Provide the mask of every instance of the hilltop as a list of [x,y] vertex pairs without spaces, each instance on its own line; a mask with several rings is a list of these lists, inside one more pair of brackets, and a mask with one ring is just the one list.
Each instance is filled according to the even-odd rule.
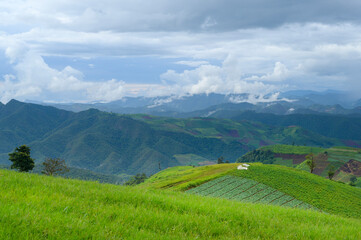
[[127,187],[43,176],[4,170],[0,170],[0,187],[2,191],[0,199],[0,238],[5,239],[155,239],[307,239],[360,239],[361,220],[348,218],[312,211],[238,202],[213,198],[207,198],[190,194],[133,187]]
[[[162,171],[148,179],[142,186],[146,188],[167,189],[177,191],[188,191],[191,189],[201,187],[210,182],[211,184],[205,188],[212,187],[211,191],[199,191],[197,190],[193,193],[209,196],[228,198],[226,189],[227,185],[223,185],[216,180],[229,175],[240,179],[253,180],[252,183],[243,182],[246,184],[237,188],[238,184],[236,179],[233,183],[235,189],[229,187],[229,191],[235,196],[239,193],[247,191],[256,184],[268,187],[281,192],[284,196],[285,201],[294,199],[310,205],[319,210],[329,213],[345,216],[359,218],[361,217],[361,189],[353,187],[333,181],[328,180],[319,176],[297,169],[282,166],[257,163],[251,163],[248,170],[236,170],[240,164],[219,164],[210,166],[198,167],[178,167],[172,168]],[[252,202],[262,198],[262,194],[267,195],[268,190],[263,187],[255,192],[249,192],[249,194],[255,194],[259,191],[260,194],[258,198],[246,199]]]

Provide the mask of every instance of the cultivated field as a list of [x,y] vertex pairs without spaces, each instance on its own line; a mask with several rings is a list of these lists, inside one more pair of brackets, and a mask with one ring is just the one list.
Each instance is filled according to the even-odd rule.
[[243,201],[247,202],[256,203],[260,203],[299,208],[308,209],[316,209],[309,204],[308,204],[264,184],[257,182],[253,180],[240,177],[230,176],[224,176],[191,189],[186,192],[203,196],[219,197],[224,198],[231,200]]

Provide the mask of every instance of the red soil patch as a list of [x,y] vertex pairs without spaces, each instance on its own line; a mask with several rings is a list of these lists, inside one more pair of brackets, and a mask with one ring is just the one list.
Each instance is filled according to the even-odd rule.
[[359,162],[355,160],[351,159],[351,160],[343,165],[337,172],[341,171],[347,173],[347,174],[351,174],[357,176],[357,177],[361,177],[361,162]]
[[313,172],[314,174],[321,175],[324,170],[326,169],[329,164],[328,159],[328,155],[323,153],[321,153],[317,155],[314,160],[315,160],[316,166]]

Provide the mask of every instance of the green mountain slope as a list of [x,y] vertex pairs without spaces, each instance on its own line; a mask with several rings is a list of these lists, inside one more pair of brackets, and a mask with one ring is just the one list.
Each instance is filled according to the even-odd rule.
[[341,217],[314,211],[309,211],[256,204],[250,204],[213,198],[207,198],[194,195],[167,191],[152,190],[134,187],[126,187],[42,176],[0,170],[0,189],[2,190],[0,198],[0,239],[360,239],[361,220]]
[[220,139],[227,142],[236,140],[248,146],[248,149],[252,149],[267,145],[280,143],[285,144],[290,144],[295,143],[301,145],[319,146],[328,147],[338,145],[345,145],[342,140],[326,137],[297,126],[273,127],[263,124],[247,121],[241,121],[239,122],[227,119],[205,118],[194,118],[186,119],[159,117],[137,114],[139,115],[129,115],[134,119],[143,121],[149,124],[156,129],[167,129],[168,131],[181,132],[201,137],[214,138]]
[[148,124],[123,116],[101,112],[97,110],[89,110],[84,112],[79,113],[74,117],[65,122],[50,135],[39,141],[34,142],[30,145],[34,150],[34,157],[41,158],[47,156],[58,156],[67,160],[70,165],[107,173],[128,173],[133,174],[139,172],[143,172],[151,174],[158,170],[159,164],[164,168],[180,164],[174,156],[177,154],[185,154],[192,153],[207,158],[215,158],[215,156],[223,155],[230,159],[236,159],[237,154],[242,154],[244,151],[241,143],[237,142],[226,143],[218,139],[196,137],[189,134],[152,129]]
[[168,189],[184,191],[201,185],[224,176],[233,176],[252,180],[265,185],[313,206],[320,210],[328,213],[337,214],[344,216],[359,218],[361,217],[361,189],[338,183],[304,171],[277,165],[267,165],[259,163],[251,163],[248,170],[237,170],[238,164],[221,164],[210,166],[193,168],[191,167],[178,167],[165,170],[149,178],[142,186],[145,188]]
[[154,129],[147,124],[127,117],[108,113],[104,113],[94,109],[78,113],[72,113],[50,107],[46,107],[33,104],[26,104],[13,100],[1,108],[0,117],[0,140],[2,149],[0,153],[0,164],[9,164],[8,153],[21,144],[28,144],[32,150],[32,155],[39,163],[47,157],[63,157],[70,166],[89,169],[105,173],[126,173],[133,174],[139,172],[151,174],[159,170],[159,162],[161,168],[188,163],[183,158],[180,164],[175,156],[194,154],[197,158],[214,159],[222,155],[230,159],[236,160],[237,156],[247,151],[242,143],[234,141],[226,143],[218,139],[196,137],[190,134]]
[[0,108],[0,153],[6,153],[12,151],[16,146],[33,141],[40,138],[49,133],[75,113],[57,109],[53,107],[49,107],[33,104],[26,104],[12,99],[10,102]]
[[135,174],[143,171],[148,175],[171,166],[184,165],[205,165],[216,161],[218,157],[223,156],[226,160],[233,162],[248,151],[269,144],[300,142],[309,145],[329,147],[342,144],[341,140],[329,138],[298,127],[271,127],[263,124],[246,121],[237,122],[232,120],[205,118],[179,119],[155,117],[144,115],[121,115],[103,112],[93,109],[77,113],[69,112],[50,107],[24,103],[13,100],[0,108],[0,164],[11,164],[8,160],[8,153],[21,144],[28,144],[32,150],[32,155],[39,163],[48,157],[57,157],[65,159],[68,165],[107,174]]
[[[353,140],[361,140],[361,121],[360,115],[351,116],[331,115],[298,114],[284,115],[283,116],[271,114],[263,113],[258,113],[247,111],[236,116],[232,116],[231,119],[239,121],[244,120],[256,121],[261,123],[270,125],[275,126],[293,126],[291,125],[299,126],[319,134],[329,137],[333,138],[344,139],[346,144],[351,145]],[[360,143],[353,143],[353,147],[361,147]]]

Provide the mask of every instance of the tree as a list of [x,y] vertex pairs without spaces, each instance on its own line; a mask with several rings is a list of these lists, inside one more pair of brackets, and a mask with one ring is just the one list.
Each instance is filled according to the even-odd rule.
[[354,186],[356,186],[357,179],[356,176],[353,175],[350,179],[349,185]]
[[328,176],[331,181],[333,177],[334,177],[335,173],[335,167],[332,165],[328,171]]
[[217,164],[223,164],[224,162],[224,157],[222,156],[217,159]]
[[145,173],[140,174],[139,172],[138,174],[137,174],[133,176],[126,182],[125,181],[125,185],[127,185],[131,186],[139,184],[143,182],[147,179],[147,177]]
[[61,174],[68,172],[69,170],[65,163],[65,160],[58,158],[48,158],[42,163],[43,165],[43,169],[42,173],[50,176],[54,175]]
[[313,171],[316,166],[316,164],[314,159],[314,155],[315,154],[311,153],[307,155],[306,158],[306,163],[309,167],[310,168],[310,172],[313,173]]
[[9,154],[9,160],[14,163],[11,166],[12,169],[17,169],[21,172],[27,172],[33,169],[35,164],[34,165],[34,161],[30,156],[30,149],[28,146],[24,145],[17,147],[14,151],[14,152]]

